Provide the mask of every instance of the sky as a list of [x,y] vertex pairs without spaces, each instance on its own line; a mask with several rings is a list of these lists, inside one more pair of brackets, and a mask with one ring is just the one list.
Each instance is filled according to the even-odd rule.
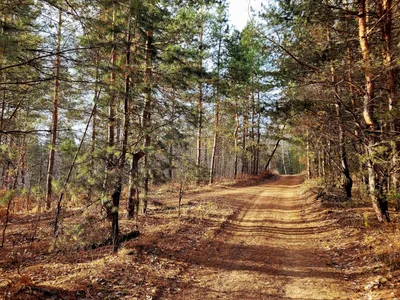
[[231,25],[232,23],[236,28],[240,30],[244,27],[251,16],[250,7],[252,7],[256,10],[260,9],[262,0],[230,0],[229,11]]

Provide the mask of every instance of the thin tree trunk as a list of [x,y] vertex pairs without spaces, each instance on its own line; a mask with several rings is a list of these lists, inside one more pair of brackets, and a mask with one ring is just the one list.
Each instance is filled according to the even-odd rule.
[[108,102],[108,109],[107,138],[107,145],[111,152],[108,155],[105,174],[103,186],[103,191],[107,196],[107,200],[103,203],[106,213],[108,219],[112,219],[112,205],[108,196],[113,179],[113,171],[116,165],[113,148],[115,147],[115,121],[116,123],[115,114],[116,90],[116,64],[117,60],[116,43],[116,9],[115,4],[113,1],[112,10],[112,36],[111,63],[110,86],[110,98]]
[[312,178],[311,165],[311,160],[310,143],[310,136],[309,129],[307,129],[306,144],[306,154],[307,174],[307,179],[311,179]]
[[21,164],[21,168],[20,172],[21,178],[21,187],[24,188],[26,187],[26,172],[27,166],[26,162],[27,144],[26,135],[24,135],[22,139],[22,147],[21,152],[22,150]]
[[7,203],[6,213],[3,230],[2,233],[2,239],[1,243],[0,248],[3,248],[4,246],[6,234],[6,232],[9,222],[10,210],[12,202],[14,198],[14,196],[12,195],[8,196],[10,197]]
[[[172,181],[174,176],[173,168],[174,158],[174,142],[172,141],[170,141],[168,157],[169,163],[168,168],[168,172],[170,180]],[[172,104],[172,108],[170,121],[171,123],[172,124],[175,118],[176,110],[176,105],[175,96],[173,92]]]
[[[95,100],[91,114],[88,121],[87,122],[85,130],[83,135],[80,141],[78,148],[75,153],[73,160],[71,164],[66,178],[58,200],[57,203],[53,229],[53,235],[55,238],[58,234],[58,224],[59,218],[61,211],[61,205],[66,189],[71,177],[73,169],[74,169],[76,162],[78,156],[81,149],[89,127],[92,117],[93,119],[97,104]],[[94,97],[98,97],[97,95]]]
[[275,144],[272,152],[268,159],[266,164],[264,168],[264,170],[268,170],[269,167],[272,159],[274,157],[275,153],[278,148],[281,141],[281,137],[280,139],[279,137]]
[[[199,88],[198,105],[198,110],[197,139],[197,146],[196,165],[199,171],[201,167],[202,148],[201,150],[202,140],[202,135],[203,107],[203,100],[202,83],[199,83],[198,88]],[[197,174],[200,175],[200,172]]]
[[326,151],[324,148],[322,151],[322,176],[326,181]]
[[[234,163],[234,176],[235,180],[237,178],[238,170],[238,136],[240,124],[239,117],[239,112],[237,111],[235,115],[235,128],[233,136],[234,140],[234,152],[235,156]],[[237,107],[237,103],[236,105],[236,109],[238,109]]]
[[[351,177],[347,158],[346,143],[343,126],[342,106],[338,92],[336,73],[333,61],[330,61],[331,77],[331,82],[334,99],[335,97],[336,118],[338,123],[339,143],[338,148],[339,146],[339,154],[341,169],[344,179],[344,188],[348,199],[352,198],[352,191],[353,181]],[[329,32],[327,33],[328,43],[331,44],[331,38]]]
[[220,102],[218,97],[216,101],[215,114],[214,137],[211,161],[209,182],[211,185],[214,181],[215,170],[215,166],[217,150],[218,138],[219,138],[218,134],[219,126],[219,110]]
[[286,127],[286,123],[281,130],[281,135],[277,140],[274,147],[272,152],[268,159],[268,160],[264,168],[264,170],[267,170],[269,168],[270,164],[271,161],[274,156],[277,149],[278,148],[281,141],[283,137],[283,133]]
[[257,137],[256,156],[256,160],[255,167],[256,175],[257,175],[259,171],[260,157],[260,150],[261,132],[261,111],[260,107],[261,103],[260,96],[260,90],[258,90],[257,101],[257,108],[258,112],[257,121]]
[[128,9],[129,9],[128,15],[127,26],[126,53],[125,51],[126,60],[125,63],[127,69],[125,72],[125,88],[123,109],[124,115],[123,123],[122,142],[122,146],[121,153],[119,158],[117,180],[112,197],[112,226],[111,235],[114,253],[118,251],[119,243],[119,208],[123,182],[124,174],[124,167],[126,158],[126,154],[128,149],[128,142],[130,122],[130,81],[131,73],[130,75],[131,57],[131,18],[132,0],[130,0]]
[[[2,95],[2,101],[0,117],[0,130],[4,130],[4,118],[6,102],[6,89],[4,88]],[[2,169],[1,175],[2,187],[6,187],[7,183],[6,178],[7,162],[9,160],[6,160],[6,162],[3,164]],[[4,141],[3,139],[3,135],[0,135],[0,146],[7,143],[7,137]]]
[[216,96],[215,115],[214,134],[213,147],[212,152],[210,168],[210,172],[209,183],[211,184],[214,182],[215,168],[216,157],[218,144],[218,140],[219,136],[218,137],[219,127],[219,114],[220,106],[219,91],[220,69],[221,50],[222,46],[222,39],[220,38],[218,42],[217,63],[217,73],[218,79],[217,77]]
[[60,54],[61,42],[62,14],[62,11],[63,10],[59,9],[58,22],[57,45],[56,53],[55,70],[55,80],[53,102],[52,122],[51,137],[49,158],[48,167],[46,189],[46,209],[51,209],[52,195],[53,194],[52,185],[54,172],[55,156],[55,150],[57,139],[58,117],[59,94],[60,84],[60,80],[61,58]]
[[251,150],[252,156],[251,171],[254,176],[256,173],[255,167],[256,163],[256,152],[255,133],[255,98],[254,91],[252,92],[251,105],[252,109],[251,110]]
[[147,200],[149,188],[150,175],[149,148],[151,144],[150,128],[152,109],[152,79],[153,39],[153,32],[150,28],[147,32],[146,51],[146,68],[145,75],[146,95],[143,114],[143,124],[145,133],[144,152],[146,153],[144,157],[144,171],[145,173],[144,184],[143,211],[144,215],[147,210]]
[[320,177],[321,179],[322,175],[322,157],[321,152],[323,151],[319,150],[318,153],[318,177]]
[[[201,166],[202,150],[201,145],[202,147],[202,138],[203,116],[203,90],[202,75],[198,83],[198,99],[197,108],[198,112],[197,133],[197,147],[196,162],[197,172],[198,182],[201,178]],[[200,53],[199,69],[201,73],[203,69],[203,33],[204,35],[203,21],[201,21],[199,32],[199,42]]]
[[[2,99],[0,115],[0,129],[2,132],[5,128],[4,123],[4,118],[6,107],[7,97],[6,92],[7,88],[5,84],[3,87],[2,95]],[[0,69],[5,63],[5,59],[6,39],[3,39],[3,43],[1,48],[0,49],[1,58],[0,59]],[[6,177],[6,164],[3,164],[2,171],[1,175],[2,187],[6,187],[5,175]],[[1,36],[5,35],[4,34],[4,31],[5,25],[7,22],[7,16],[5,12],[2,12],[3,16],[2,21],[3,26],[1,26]],[[2,71],[0,71],[1,77],[4,83],[8,82],[7,81],[6,73]],[[3,135],[0,135],[0,146],[7,143],[7,141],[3,141]]]
[[181,215],[181,205],[183,194],[183,183],[181,180],[179,192],[178,208],[178,219]]
[[292,159],[290,153],[290,149],[288,148],[286,148],[287,156],[288,174],[293,174],[293,166]]
[[10,217],[10,212],[11,208],[14,198],[16,190],[18,180],[18,176],[20,169],[21,162],[23,158],[23,154],[21,152],[19,159],[17,163],[17,168],[14,175],[14,179],[12,184],[10,187],[9,195],[8,196],[9,198],[7,203],[6,216],[2,233],[2,239],[0,247],[1,248],[3,247],[5,242],[6,230],[8,226]]
[[288,174],[286,166],[285,158],[284,147],[281,147],[282,151],[281,150],[282,154],[282,162],[284,173],[284,175]]
[[242,174],[244,174],[248,173],[248,164],[247,149],[247,145],[248,125],[248,120],[249,116],[248,111],[248,98],[246,98],[246,102],[245,104],[243,117],[242,136]]
[[171,143],[169,146],[168,155],[168,175],[171,182],[173,179],[173,164],[174,148],[172,142]]
[[138,213],[139,205],[139,197],[138,195],[139,191],[137,187],[138,187],[138,170],[139,160],[146,154],[142,151],[139,151],[132,156],[129,179],[129,191],[127,203],[127,217],[130,219],[134,218]]
[[[95,105],[93,109],[92,123],[91,146],[90,162],[89,165],[90,169],[89,173],[90,175],[90,179],[93,180],[95,175],[94,154],[96,150],[97,128],[97,105]],[[99,79],[100,81],[99,74],[99,68],[100,58],[99,53],[100,52],[96,51],[96,63],[95,80],[96,80],[94,88],[94,102],[95,104],[100,94],[99,91]],[[91,201],[93,194],[93,187],[91,184],[89,187],[87,203]]]

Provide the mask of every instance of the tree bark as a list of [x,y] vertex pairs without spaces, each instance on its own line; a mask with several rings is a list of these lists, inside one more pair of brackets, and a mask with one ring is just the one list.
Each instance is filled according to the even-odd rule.
[[[237,178],[238,170],[238,136],[240,124],[239,118],[239,114],[238,110],[235,114],[235,128],[233,136],[234,140],[234,153],[235,157],[234,162],[234,176],[235,180]],[[237,102],[236,105],[236,109],[238,109],[237,106]]]
[[307,179],[311,179],[312,177],[311,164],[311,160],[310,143],[310,136],[309,129],[307,129],[306,140],[306,155]]
[[[113,1],[112,12],[112,36],[111,63],[110,86],[110,98],[108,104],[108,112],[107,135],[107,145],[109,149],[109,153],[107,159],[106,168],[103,186],[103,190],[106,195],[109,193],[112,185],[112,181],[114,181],[113,171],[116,166],[116,163],[113,149],[115,146],[115,113],[116,91],[116,64],[117,60],[116,43],[116,9],[115,4]],[[107,200],[103,204],[108,219],[112,219],[112,205],[107,195]]]
[[255,132],[255,98],[254,91],[252,92],[251,103],[251,152],[252,156],[251,171],[253,175],[256,175],[255,164],[256,166],[256,151]]
[[[342,175],[343,175],[344,187],[346,194],[346,196],[349,200],[352,196],[352,192],[353,180],[352,180],[348,163],[346,147],[346,140],[344,135],[342,111],[342,104],[339,95],[337,84],[337,80],[335,67],[333,61],[330,61],[331,81],[333,96],[335,99],[336,116],[338,127],[339,141],[338,139],[339,155]],[[331,48],[331,39],[329,31],[327,35],[328,42]]]
[[217,152],[218,142],[219,134],[218,136],[219,124],[219,110],[220,102],[218,98],[217,98],[216,102],[215,111],[215,116],[214,133],[213,146],[211,159],[210,170],[209,183],[211,184],[214,182],[215,170],[216,156]]
[[[3,131],[5,128],[4,119],[6,108],[7,99],[7,95],[6,93],[7,87],[3,85],[2,95],[2,99],[0,115],[0,131]],[[3,44],[1,45],[0,52],[1,57],[0,58],[0,68],[2,68],[6,63],[5,57],[7,44],[6,43],[6,39],[3,39]],[[1,179],[2,187],[6,187],[6,182],[5,178],[6,174],[6,163],[2,165]],[[7,15],[4,11],[2,14],[2,22],[3,26],[1,26],[1,36],[5,35],[4,34],[5,24],[7,23],[7,19],[8,19]],[[5,84],[7,81],[7,77],[5,72],[1,71],[0,72],[1,78]],[[0,135],[0,146],[7,143],[7,140],[3,141],[3,135]]]
[[60,86],[60,80],[61,58],[60,52],[61,44],[61,39],[62,17],[62,11],[63,10],[59,9],[58,16],[58,21],[57,44],[55,66],[55,80],[54,89],[53,104],[52,121],[51,136],[49,157],[47,177],[46,190],[46,209],[51,209],[52,195],[53,194],[52,185],[54,172],[55,156],[55,151],[57,139],[58,119],[59,92]]
[[[203,116],[203,89],[202,76],[201,76],[198,83],[198,96],[197,111],[198,115],[197,130],[197,152],[196,157],[197,177],[198,183],[201,179],[201,170],[202,148],[202,138]],[[199,30],[199,72],[203,72],[203,36],[204,32],[203,23],[202,19]]]
[[346,141],[344,135],[343,124],[341,110],[341,103],[338,101],[336,101],[336,114],[339,124],[339,149],[341,166],[341,170],[344,177],[344,187],[346,194],[347,198],[351,199],[352,195],[352,191],[353,181],[350,174],[350,169],[348,164],[346,147]]
[[272,152],[268,159],[266,164],[264,168],[264,170],[268,170],[269,167],[272,159],[273,158],[276,151],[279,146],[280,142],[281,142],[281,138],[278,138],[275,144]]
[[261,107],[260,94],[260,90],[258,90],[257,103],[257,111],[258,109],[257,118],[257,138],[256,153],[255,170],[255,174],[257,175],[259,171],[260,159],[260,152],[261,132]]
[[389,217],[387,209],[387,202],[385,205],[383,198],[379,195],[379,191],[377,179],[378,174],[375,169],[376,167],[374,160],[374,148],[377,140],[376,127],[376,122],[374,118],[374,112],[373,108],[375,87],[374,87],[371,58],[368,39],[367,18],[367,9],[366,0],[359,0],[358,5],[358,26],[359,40],[362,57],[365,80],[365,91],[363,106],[363,117],[368,129],[365,145],[367,158],[368,180],[369,193],[376,216],[379,221],[389,221]]
[[113,245],[113,252],[117,252],[119,245],[119,208],[124,176],[124,168],[128,146],[128,142],[130,123],[130,81],[131,73],[130,75],[131,57],[131,16],[132,0],[130,0],[128,9],[127,32],[126,44],[125,59],[126,70],[125,73],[125,86],[123,110],[124,114],[122,137],[122,145],[121,154],[119,158],[117,180],[112,197],[112,230],[111,234]]
[[144,182],[143,213],[145,214],[147,210],[147,200],[149,188],[150,175],[149,148],[151,144],[150,128],[152,109],[152,71],[153,49],[153,33],[152,29],[147,30],[146,53],[146,61],[145,80],[145,101],[143,115],[143,123],[145,135],[144,150],[145,154],[144,159],[144,171],[145,175]]
[[[91,144],[91,150],[89,166],[90,168],[89,172],[90,176],[90,179],[93,180],[95,173],[94,154],[96,150],[97,128],[97,105],[95,105],[93,109],[92,121]],[[99,79],[100,81],[99,74],[99,70],[100,56],[98,51],[96,51],[96,58],[95,65],[96,69],[95,74],[95,80],[96,80],[94,88],[94,103],[96,103],[98,99],[100,94],[99,87]],[[93,186],[91,183],[89,187],[87,203],[91,202],[93,191]]]
[[[390,117],[389,121],[390,125],[388,127],[393,136],[396,136],[400,129],[398,116],[396,115],[395,108],[397,104],[396,98],[397,92],[396,85],[397,87],[397,80],[393,58],[392,39],[392,25],[393,15],[392,8],[393,10],[392,0],[382,0],[382,13],[383,21],[382,32],[385,43],[384,44],[383,51],[384,65],[386,69],[388,108]],[[397,192],[398,184],[398,172],[399,167],[398,165],[400,145],[398,141],[391,141],[391,161],[389,173],[391,189]]]
[[217,63],[217,77],[216,96],[215,113],[214,134],[213,146],[211,159],[210,170],[209,183],[211,184],[214,182],[215,168],[216,157],[218,144],[219,132],[219,113],[220,105],[219,92],[220,70],[221,51],[222,47],[222,39],[221,37],[218,41]]
[[285,158],[284,147],[281,147],[282,153],[281,152],[282,158],[282,164],[284,172],[284,175],[288,174],[286,166]]
[[248,120],[249,116],[248,112],[249,100],[250,99],[246,98],[243,116],[242,136],[242,174],[244,174],[248,173],[248,168],[247,145],[248,125]]
[[146,154],[142,151],[139,151],[132,156],[132,157],[129,180],[129,191],[127,203],[127,217],[130,219],[134,218],[138,213],[139,205],[139,197],[138,195],[139,191],[137,187],[138,187],[138,167],[140,159]]

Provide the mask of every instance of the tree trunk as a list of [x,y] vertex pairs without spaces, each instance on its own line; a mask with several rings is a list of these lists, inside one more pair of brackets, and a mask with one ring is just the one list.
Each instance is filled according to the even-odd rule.
[[[6,85],[4,85],[2,89],[2,99],[0,115],[0,129],[1,131],[5,130],[4,118],[6,109],[7,97],[6,91],[7,89]],[[0,48],[0,55],[1,53],[0,62],[0,68],[2,68],[5,64],[6,63],[5,59],[6,45],[7,47],[6,40],[7,39],[3,39],[3,43]],[[1,177],[2,187],[6,187],[6,182],[5,178],[6,174],[6,163],[2,165]],[[3,26],[1,26],[1,36],[5,35],[4,34],[5,25],[7,22],[7,16],[5,12],[2,12],[3,17],[1,21],[2,21]],[[0,70],[1,78],[5,84],[7,82],[7,77],[5,72],[1,71]],[[7,143],[8,142],[3,140],[3,136],[4,135],[0,134],[0,146]]]
[[49,157],[47,177],[46,190],[46,209],[51,209],[52,195],[53,194],[52,185],[54,172],[55,156],[55,150],[57,139],[58,115],[59,96],[60,80],[61,56],[60,57],[61,39],[62,15],[62,10],[59,8],[58,21],[57,44],[55,66],[55,81],[54,88],[53,105],[52,120],[51,137]]
[[[384,64],[387,71],[386,78],[387,76],[387,86],[388,108],[390,116],[389,123],[390,123],[389,128],[393,136],[396,136],[400,129],[398,116],[396,115],[395,108],[397,104],[396,98],[397,92],[396,86],[397,84],[397,80],[393,58],[392,41],[392,25],[393,15],[392,8],[393,10],[392,0],[382,0],[382,5],[383,27],[382,25],[383,36],[385,43],[383,50]],[[391,188],[393,191],[397,191],[398,183],[398,163],[400,146],[398,141],[392,141],[391,144],[392,151],[391,155],[392,155],[389,175],[391,179]]]
[[[240,124],[239,117],[239,112],[236,112],[235,117],[235,128],[233,136],[234,140],[234,152],[235,156],[234,163],[234,176],[235,180],[237,178],[238,170],[238,136]],[[238,109],[237,106],[236,104],[236,109]]]
[[[341,171],[343,175],[344,187],[346,194],[346,196],[349,200],[352,196],[352,191],[353,181],[351,177],[347,158],[346,143],[343,126],[342,108],[342,104],[339,95],[337,84],[336,72],[335,67],[333,61],[330,61],[331,77],[331,81],[333,96],[335,99],[336,116],[338,127],[339,138],[338,142],[340,163],[341,167]],[[327,35],[329,46],[331,43],[331,37],[328,31]]]
[[306,140],[306,155],[307,173],[307,179],[311,179],[312,178],[311,165],[311,160],[310,143],[310,136],[309,129],[307,129]]
[[[115,113],[116,91],[116,64],[117,60],[116,43],[116,24],[115,26],[116,12],[115,3],[113,3],[112,10],[112,39],[111,62],[110,89],[110,98],[108,104],[108,110],[107,139],[107,145],[110,150],[107,160],[106,169],[103,186],[104,193],[107,195],[114,180],[112,173],[116,165],[113,149],[115,145]],[[108,219],[112,219],[112,204],[107,196],[107,200],[103,203],[106,213]]]
[[368,180],[369,194],[378,220],[382,222],[385,221],[389,221],[387,209],[385,210],[386,205],[382,200],[384,198],[379,195],[379,188],[377,188],[379,181],[377,179],[378,175],[375,169],[376,167],[373,156],[375,144],[378,138],[376,131],[376,122],[374,119],[374,112],[373,108],[374,102],[374,95],[375,89],[373,81],[374,76],[371,70],[372,68],[371,58],[368,39],[367,18],[366,0],[359,0],[358,13],[358,26],[359,40],[362,57],[365,80],[365,92],[363,106],[363,116],[369,132],[367,134],[367,140],[365,145],[367,158]]
[[153,33],[152,29],[147,30],[146,51],[146,67],[144,83],[145,83],[145,101],[143,115],[143,123],[145,135],[144,150],[145,154],[144,161],[144,174],[145,172],[144,184],[143,211],[144,215],[147,210],[147,200],[149,188],[150,175],[149,148],[151,144],[150,128],[152,109],[152,76],[153,42]]
[[10,186],[8,193],[5,198],[9,197],[8,198],[6,213],[3,230],[2,233],[2,238],[0,248],[2,248],[3,247],[5,242],[6,230],[8,226],[10,218],[10,213],[14,198],[16,193],[16,189],[18,180],[18,176],[20,169],[21,164],[23,157],[24,153],[20,153],[19,159],[18,159],[17,163],[16,170],[14,173],[14,177],[11,185]]
[[255,133],[255,98],[254,91],[252,92],[251,105],[252,109],[251,110],[251,152],[252,156],[251,171],[253,175],[256,175],[255,164],[256,166],[256,152]]
[[78,148],[75,153],[73,160],[71,164],[64,183],[59,197],[57,202],[54,223],[53,232],[53,236],[56,237],[58,236],[58,224],[59,218],[61,211],[62,206],[61,205],[66,188],[69,182],[79,154],[86,136],[91,120],[93,117],[96,110],[97,104],[96,97],[97,99],[98,95],[95,95],[95,99],[91,113],[86,125],[85,129],[79,144]]
[[281,152],[282,158],[282,164],[284,172],[284,175],[288,174],[286,166],[285,158],[284,147],[281,147],[282,153]]
[[216,101],[215,112],[215,116],[214,135],[213,146],[211,160],[210,169],[210,173],[209,182],[211,185],[214,181],[215,169],[215,164],[217,151],[219,123],[219,109],[220,103],[218,97]]
[[243,116],[242,136],[242,174],[244,174],[248,173],[248,164],[247,149],[247,145],[248,125],[248,116],[249,118],[248,109],[248,98],[246,98],[246,99]]
[[126,68],[125,75],[125,86],[123,110],[124,114],[122,136],[122,147],[118,165],[116,185],[112,194],[112,209],[111,213],[112,219],[112,228],[111,235],[113,247],[113,252],[117,252],[119,245],[119,208],[124,176],[124,168],[128,146],[128,142],[130,122],[130,86],[131,46],[131,16],[132,0],[129,0],[129,8],[127,26],[127,34],[125,55],[126,59],[125,64]]
[[202,135],[203,107],[203,100],[202,83],[199,83],[198,86],[199,90],[198,101],[198,112],[197,133],[197,147],[196,164],[198,171],[198,176],[200,176],[201,160],[202,153],[201,149],[202,141]]
[[[90,170],[89,169],[90,179],[93,180],[94,179],[95,173],[94,154],[96,149],[97,127],[97,119],[96,121],[97,113],[97,105],[95,105],[93,109],[92,122],[91,146],[91,150],[89,166]],[[99,66],[100,60],[99,53],[100,52],[96,51],[96,60],[95,65],[96,63],[95,80],[96,80],[94,88],[94,103],[97,103],[97,101],[100,95],[99,86]],[[93,194],[93,186],[91,183],[89,187],[87,203],[91,201]]]
[[222,45],[222,39],[221,37],[218,41],[217,63],[217,78],[216,95],[215,114],[214,135],[212,154],[211,158],[210,171],[209,182],[211,185],[214,181],[215,169],[215,164],[218,144],[218,140],[219,136],[218,137],[219,127],[219,111],[220,105],[219,92],[220,70],[221,51]]
[[127,217],[130,219],[134,218],[138,213],[139,205],[139,197],[138,195],[139,191],[137,187],[138,187],[138,170],[139,160],[146,154],[142,151],[139,151],[132,156],[132,160],[131,164],[129,180],[129,191],[127,203]]
[[[174,142],[172,139],[170,142],[168,156],[168,163],[169,161],[168,168],[168,172],[170,180],[172,181],[174,177],[173,165],[174,163]],[[173,91],[172,106],[172,107],[170,119],[171,124],[172,124],[175,118],[176,112],[176,101],[174,92]]]
[[[201,177],[201,166],[202,150],[201,145],[202,147],[202,138],[203,116],[203,90],[202,75],[198,83],[198,96],[197,111],[198,115],[197,130],[197,147],[196,162],[198,182],[200,181]],[[199,32],[199,53],[200,57],[199,64],[199,71],[202,72],[203,70],[203,33],[204,35],[203,21],[201,21]]]
[[258,112],[257,117],[257,139],[256,152],[255,173],[257,175],[259,171],[260,159],[260,150],[261,132],[261,121],[260,96],[260,92],[258,89],[257,104],[257,108]]
[[268,159],[266,164],[264,168],[264,170],[268,170],[269,167],[272,159],[277,149],[278,148],[281,141],[281,138],[277,138],[279,139],[277,140],[272,152]]
[[168,175],[171,182],[173,179],[173,164],[174,148],[172,142],[171,143],[169,146],[168,155]]
[[181,205],[183,194],[183,183],[181,180],[179,191],[178,207],[178,218],[180,218],[181,214]]
[[[116,15],[116,11],[115,4],[113,4],[112,19],[112,25],[113,29],[112,36],[111,64],[111,69],[112,67],[110,78],[110,99],[108,105],[108,123],[107,127],[108,131],[108,147],[112,148],[115,144],[115,113],[116,91],[116,65],[117,61],[116,42],[116,27],[115,23]],[[113,154],[110,160],[111,164],[109,170],[113,169],[112,168]]]
[[351,199],[352,195],[352,191],[353,181],[350,174],[350,171],[347,158],[347,153],[345,145],[346,145],[346,141],[344,135],[343,124],[341,112],[341,104],[338,100],[336,103],[336,113],[339,124],[339,149],[341,166],[341,170],[343,174],[344,178],[344,187],[346,194],[347,198]]

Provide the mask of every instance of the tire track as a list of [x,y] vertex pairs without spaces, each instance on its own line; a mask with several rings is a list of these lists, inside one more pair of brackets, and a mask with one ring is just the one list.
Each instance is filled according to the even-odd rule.
[[193,279],[175,299],[323,299],[352,299],[349,286],[344,282],[342,274],[334,268],[327,266],[327,262],[323,258],[326,252],[317,245],[319,240],[328,236],[333,228],[331,221],[326,220],[313,198],[300,196],[300,187],[303,180],[301,176],[283,176],[278,180],[256,187],[237,188],[231,196],[240,201],[241,195],[251,193],[255,195],[241,207],[240,212],[233,217],[214,237],[203,250],[201,257],[196,257],[195,262],[188,272]]

